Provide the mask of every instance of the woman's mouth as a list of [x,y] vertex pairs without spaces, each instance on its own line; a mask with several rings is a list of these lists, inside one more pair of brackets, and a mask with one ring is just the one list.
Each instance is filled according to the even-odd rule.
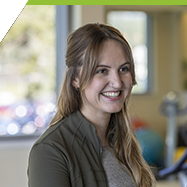
[[100,93],[104,96],[110,98],[117,98],[121,93],[121,91],[113,91],[115,92],[109,91],[111,92],[106,92]]

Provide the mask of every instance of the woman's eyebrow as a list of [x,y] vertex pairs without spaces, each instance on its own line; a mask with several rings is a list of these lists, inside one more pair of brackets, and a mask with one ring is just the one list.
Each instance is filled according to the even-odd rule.
[[130,65],[130,62],[126,62],[121,65],[118,67],[123,67],[125,65]]
[[98,65],[97,68],[99,67],[103,67],[112,68],[110,66],[104,65]]
[[[111,68],[111,67],[107,65],[103,65],[101,64],[97,66],[97,68],[101,67],[110,68]],[[125,65],[129,64],[130,66],[130,62],[126,62],[122,64],[118,67],[123,67]]]

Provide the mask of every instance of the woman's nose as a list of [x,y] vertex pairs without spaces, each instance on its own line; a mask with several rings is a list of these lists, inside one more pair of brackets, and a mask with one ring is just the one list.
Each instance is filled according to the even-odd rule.
[[120,75],[117,73],[116,73],[112,75],[110,81],[110,86],[114,88],[117,88],[118,89],[122,87],[122,81]]

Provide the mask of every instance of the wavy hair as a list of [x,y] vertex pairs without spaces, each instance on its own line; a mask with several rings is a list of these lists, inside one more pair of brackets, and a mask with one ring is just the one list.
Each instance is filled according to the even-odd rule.
[[[67,42],[66,61],[67,69],[62,87],[58,101],[56,114],[52,120],[51,125],[55,124],[58,121],[68,116],[75,111],[80,110],[83,103],[84,90],[91,81],[95,73],[98,63],[100,52],[105,41],[109,40],[113,40],[118,41],[121,45],[125,53],[128,57],[131,64],[131,68],[132,84],[135,85],[136,83],[134,67],[134,63],[130,46],[126,40],[118,30],[113,27],[108,25],[101,24],[95,23],[97,24],[88,24],[83,26],[79,28],[68,36]],[[130,174],[133,178],[137,187],[152,187],[155,183],[155,179],[152,173],[150,168],[143,158],[142,156],[140,147],[136,138],[133,132],[129,118],[127,109],[128,101],[132,92],[130,91],[124,104],[124,106],[120,112],[111,115],[110,123],[109,123],[106,134],[106,137],[108,137],[109,144],[112,144],[117,158],[127,169]],[[72,81],[77,77],[79,77],[79,91],[72,85]],[[112,133],[114,134],[111,141],[110,136]]]

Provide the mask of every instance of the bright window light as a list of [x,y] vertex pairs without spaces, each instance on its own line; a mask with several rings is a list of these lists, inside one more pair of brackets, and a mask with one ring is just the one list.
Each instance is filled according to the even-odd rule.
[[55,51],[55,5],[26,5],[25,7],[2,41],[0,47],[0,138],[7,137],[29,137],[39,135],[48,127],[50,120],[53,115],[53,103],[56,99],[55,88],[55,68],[56,64]]
[[147,17],[146,13],[137,11],[109,11],[107,15],[107,23],[117,28],[122,33],[129,43],[132,49],[135,63],[135,67],[136,77],[138,85],[136,85],[133,89],[133,93],[136,94],[143,94],[147,92],[148,90],[148,59],[147,38]]

